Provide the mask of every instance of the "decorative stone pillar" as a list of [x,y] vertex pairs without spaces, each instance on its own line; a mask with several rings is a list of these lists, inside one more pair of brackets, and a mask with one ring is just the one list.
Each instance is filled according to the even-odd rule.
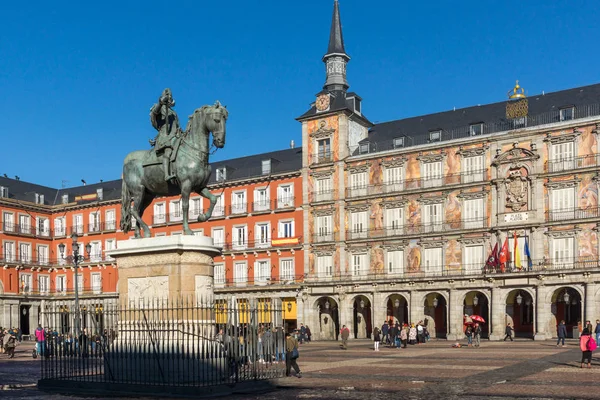
[[598,286],[596,283],[589,282],[585,284],[585,320],[589,320],[594,326],[596,317],[596,306],[594,296]]
[[536,313],[534,321],[535,323],[535,331],[534,340],[544,340],[549,337],[553,336],[547,332],[547,327],[549,323],[550,315],[551,313],[550,304],[546,304],[544,300],[546,297],[548,289],[545,285],[540,285],[535,288],[535,311]]
[[455,340],[462,339],[463,335],[462,329],[463,321],[462,317],[463,315],[463,303],[460,299],[464,296],[465,292],[453,289],[449,291],[448,314],[448,340]]
[[424,313],[424,309],[423,304],[421,300],[422,295],[418,292],[413,290],[409,292],[410,296],[409,323],[415,323],[422,319]]
[[499,340],[503,338],[504,334],[506,306],[503,302],[503,293],[501,289],[497,286],[493,286],[491,290],[491,302],[490,319],[491,327],[490,340]]

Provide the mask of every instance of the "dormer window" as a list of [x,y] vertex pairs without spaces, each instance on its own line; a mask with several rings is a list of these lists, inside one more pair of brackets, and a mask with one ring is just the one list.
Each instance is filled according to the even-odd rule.
[[354,98],[354,109],[359,115],[361,112],[361,102],[358,98]]
[[216,168],[216,180],[219,182],[225,181],[226,179],[226,167]]
[[263,175],[267,175],[271,174],[271,160],[269,159],[267,160],[262,160],[262,173]]
[[8,198],[8,187],[0,186],[0,198]]
[[441,141],[441,130],[436,130],[434,131],[430,131],[429,134],[429,142],[436,142]]
[[513,119],[514,130],[515,129],[522,128],[526,127],[527,123],[527,117],[523,116],[525,117],[518,117]]
[[474,124],[471,124],[470,127],[470,134],[471,136],[475,136],[483,134],[483,123],[478,123]]
[[103,200],[103,189],[101,188],[99,188],[96,190],[97,194],[97,199],[99,200]]
[[394,138],[393,141],[393,148],[403,148],[404,146],[404,137],[400,137],[398,138]]
[[68,204],[69,202],[69,195],[67,194],[63,194],[61,200],[63,205],[64,204]]
[[368,142],[366,143],[361,143],[359,146],[359,153],[361,154],[365,154],[369,153],[369,144]]
[[570,106],[571,107],[566,107],[562,108],[559,110],[560,116],[560,121],[565,121],[572,120],[574,117],[574,107]]
[[43,194],[35,193],[35,203],[38,204],[44,204],[44,196]]

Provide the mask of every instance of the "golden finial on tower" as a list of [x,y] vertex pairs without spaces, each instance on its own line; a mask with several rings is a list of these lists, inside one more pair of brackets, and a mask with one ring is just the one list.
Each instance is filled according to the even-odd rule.
[[517,80],[516,79],[516,84],[514,88],[508,92],[508,95],[509,99],[521,99],[526,97],[524,89],[519,85],[519,81]]

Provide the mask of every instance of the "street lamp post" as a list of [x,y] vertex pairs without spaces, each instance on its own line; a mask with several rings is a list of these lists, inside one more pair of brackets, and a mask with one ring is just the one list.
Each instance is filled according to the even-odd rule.
[[[79,335],[80,331],[79,327],[80,321],[79,290],[78,285],[78,267],[81,262],[85,261],[85,257],[79,254],[79,246],[77,241],[78,237],[77,233],[73,233],[71,236],[72,242],[72,256],[64,256],[66,247],[64,243],[59,244],[59,249],[61,258],[69,260],[70,259],[74,266],[74,272],[75,306],[76,311],[75,320],[75,333],[76,337]],[[89,258],[91,251],[91,244],[88,243],[85,247],[86,252]]]

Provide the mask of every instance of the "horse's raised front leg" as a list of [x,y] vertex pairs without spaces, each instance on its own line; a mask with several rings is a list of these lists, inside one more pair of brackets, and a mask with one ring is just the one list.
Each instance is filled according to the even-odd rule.
[[194,233],[189,227],[189,199],[191,191],[191,184],[183,182],[181,186],[182,203],[183,221],[183,230],[185,235],[194,235]]
[[200,192],[199,194],[210,201],[210,204],[208,210],[204,213],[200,213],[198,217],[198,222],[204,222],[208,220],[212,215],[213,210],[216,204],[218,198],[211,193],[207,188],[203,188]]

